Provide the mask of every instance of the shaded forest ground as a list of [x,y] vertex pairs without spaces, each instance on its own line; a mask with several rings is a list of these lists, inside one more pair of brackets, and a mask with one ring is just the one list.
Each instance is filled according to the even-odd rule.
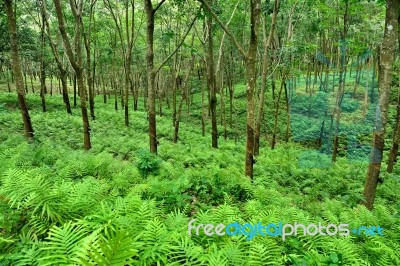
[[[96,98],[96,120],[91,122],[92,149],[87,153],[82,150],[81,118],[79,108],[74,108],[72,116],[67,115],[60,95],[47,96],[48,112],[42,114],[38,94],[27,94],[35,136],[34,142],[26,143],[22,134],[23,130],[14,92],[0,92],[0,195],[7,198],[0,201],[0,260],[18,265],[34,265],[53,261],[84,260],[96,261],[95,250],[108,254],[101,246],[117,241],[126,245],[114,246],[114,253],[124,254],[126,250],[137,250],[128,257],[141,265],[167,264],[248,265],[323,265],[398,265],[400,261],[400,225],[399,220],[400,204],[400,166],[396,166],[394,173],[390,175],[383,173],[384,183],[378,186],[375,210],[371,212],[357,204],[361,199],[367,168],[367,161],[350,161],[344,157],[324,168],[307,167],[322,159],[329,161],[330,156],[318,154],[298,143],[280,141],[275,150],[268,148],[264,139],[255,168],[254,181],[250,182],[243,174],[244,134],[240,132],[245,120],[245,94],[243,85],[237,85],[235,95],[236,129],[231,130],[236,138],[219,138],[219,150],[211,149],[210,135],[201,136],[201,94],[195,93],[188,118],[184,112],[178,143],[172,144],[173,127],[170,110],[164,107],[164,116],[158,118],[159,157],[148,154],[148,121],[142,105],[139,111],[130,113],[131,128],[125,128],[122,107],[116,113],[112,99],[105,105],[100,97]],[[379,225],[384,228],[385,237],[372,237],[353,235],[346,237],[298,236],[283,241],[278,237],[256,237],[250,242],[241,237],[227,237],[187,236],[187,224],[192,217],[203,223],[274,223],[280,222],[287,223],[349,223],[351,227],[366,225]],[[77,246],[66,251],[60,243]],[[285,121],[286,115],[282,109],[279,120]],[[285,126],[283,121],[279,131],[284,132]],[[313,156],[301,157],[307,152]]]

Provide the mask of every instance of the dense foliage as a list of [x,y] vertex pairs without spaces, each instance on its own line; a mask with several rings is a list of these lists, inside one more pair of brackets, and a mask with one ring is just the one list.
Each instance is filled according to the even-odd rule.
[[[350,162],[343,158],[334,165],[316,168],[314,161],[320,156],[295,144],[281,144],[274,151],[264,147],[258,160],[253,184],[242,173],[242,143],[221,139],[221,149],[209,150],[209,139],[204,137],[187,121],[182,124],[182,142],[175,144],[171,142],[170,120],[165,117],[159,117],[159,128],[162,138],[158,158],[142,150],[147,144],[146,112],[134,112],[132,126],[129,130],[123,126],[121,115],[115,114],[112,104],[104,105],[98,101],[98,119],[92,122],[93,148],[90,152],[80,151],[78,140],[80,121],[79,115],[67,116],[60,106],[61,100],[57,95],[48,100],[50,112],[41,114],[39,98],[28,94],[32,109],[32,119],[36,126],[37,137],[34,142],[25,143],[19,133],[20,124],[11,123],[19,118],[13,103],[14,95],[2,93],[0,111],[0,162],[0,214],[0,237],[1,265],[182,265],[396,265],[400,263],[399,183],[400,169],[385,177],[385,181],[379,188],[375,210],[371,212],[358,205],[365,177],[366,164],[362,162]],[[352,235],[347,237],[302,236],[289,238],[285,241],[278,237],[257,237],[247,242],[244,236],[225,237],[188,236],[187,227],[189,219],[204,223],[257,222],[269,223],[286,222],[319,223],[348,223],[352,226],[379,225],[384,228],[385,236],[377,237]]]
[[[123,0],[25,1],[5,0],[0,3],[0,265],[108,265],[158,265],[282,265],[289,266],[400,265],[400,166],[397,159],[400,136],[400,95],[399,18],[400,2],[396,0],[253,0],[249,1],[207,0]],[[199,224],[298,224],[349,225],[349,235],[327,235],[255,236],[242,235],[228,236],[207,235],[206,231],[194,234],[190,226],[194,220]],[[357,229],[363,226],[383,228],[383,235],[370,235]]]

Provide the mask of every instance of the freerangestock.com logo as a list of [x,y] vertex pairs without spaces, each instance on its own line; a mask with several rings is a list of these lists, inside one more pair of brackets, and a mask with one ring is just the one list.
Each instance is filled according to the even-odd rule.
[[379,226],[362,226],[350,229],[348,224],[340,224],[338,225],[334,224],[322,225],[321,223],[304,225],[296,222],[293,224],[283,224],[282,222],[278,222],[278,224],[274,224],[262,225],[261,221],[256,224],[251,224],[247,223],[242,225],[237,222],[226,225],[222,224],[215,225],[211,224],[201,224],[195,225],[196,220],[192,219],[188,224],[188,235],[204,233],[205,235],[210,236],[216,235],[221,236],[227,235],[230,236],[246,236],[246,240],[252,240],[256,235],[265,236],[271,236],[273,237],[280,236],[284,242],[288,236],[307,235],[314,236],[318,234],[324,236],[333,236],[337,235],[342,236],[347,236],[351,234],[373,236],[383,236],[383,228]]

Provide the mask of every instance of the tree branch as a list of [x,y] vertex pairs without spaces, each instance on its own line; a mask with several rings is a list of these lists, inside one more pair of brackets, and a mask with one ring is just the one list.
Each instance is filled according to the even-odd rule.
[[[223,55],[222,50],[224,45],[225,35],[226,37],[226,33],[225,31],[222,37],[218,54],[218,60],[216,70],[216,76],[217,76],[221,69],[222,53]],[[241,0],[239,0],[236,4],[232,13],[226,25],[228,26],[233,18],[234,15]]]
[[247,55],[234,36],[213,11],[207,0],[197,0],[200,1],[207,10],[211,15],[217,22],[220,26],[223,29],[234,44],[242,56],[243,56],[244,60],[247,60]]
[[176,48],[161,64],[157,69],[155,72],[156,75],[160,70],[168,61],[179,49],[181,47],[190,31],[194,24],[197,18],[197,13],[199,12],[196,12],[196,14],[191,23],[188,29],[184,35],[181,41]]
[[73,13],[74,17],[77,17],[78,16],[78,12],[76,2],[74,0],[70,0],[70,4],[72,13]]
[[55,6],[59,27],[60,33],[62,37],[67,56],[69,57],[71,65],[75,69],[79,68],[78,67],[76,63],[71,44],[70,43],[68,36],[65,29],[65,23],[62,11],[60,0],[53,0]]
[[166,0],[161,0],[153,10],[153,13],[155,13],[162,5]]
[[56,46],[53,41],[51,34],[50,26],[47,17],[47,13],[46,2],[42,0],[41,11],[43,14],[43,19],[45,24],[45,28],[47,35],[49,43],[51,48],[58,67],[60,71],[61,72],[67,71],[66,70],[63,66],[62,62],[57,50]]

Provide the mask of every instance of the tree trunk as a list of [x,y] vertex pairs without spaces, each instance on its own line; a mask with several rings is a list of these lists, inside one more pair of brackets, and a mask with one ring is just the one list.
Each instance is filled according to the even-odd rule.
[[68,58],[71,64],[74,69],[80,96],[82,119],[83,123],[84,143],[84,149],[88,151],[91,147],[89,121],[87,113],[86,98],[86,89],[83,75],[82,56],[82,47],[81,49],[82,41],[82,28],[83,26],[81,22],[82,18],[83,1],[79,1],[75,6],[71,0],[70,6],[75,19],[75,35],[74,39],[75,47],[75,54],[74,52],[68,36],[66,31],[64,17],[60,0],[53,0],[56,11],[57,18],[60,32]]
[[[178,138],[179,128],[181,117],[183,102],[189,97],[188,90],[189,82],[188,84],[189,78],[194,68],[195,56],[194,54],[193,54],[190,61],[190,65],[189,70],[187,73],[183,82],[181,98],[179,105],[177,114],[174,126],[174,130],[173,143],[177,143]],[[191,44],[192,46],[194,42],[194,35],[192,35],[192,39]]]
[[29,114],[28,107],[26,101],[22,75],[20,58],[18,48],[18,43],[17,28],[15,14],[13,8],[13,0],[5,0],[5,6],[7,14],[9,32],[10,34],[11,58],[12,62],[12,66],[16,81],[16,87],[22,118],[24,125],[25,135],[28,139],[32,139],[34,136],[34,132]]
[[73,84],[74,96],[73,100],[74,106],[75,108],[77,105],[77,82],[76,75],[75,73],[73,80]]
[[364,101],[363,116],[362,114],[363,120],[365,120],[368,109],[368,101],[369,83],[369,79],[370,65],[368,62],[367,66],[366,75],[366,83],[365,90]]
[[103,103],[106,104],[107,102],[107,98],[106,85],[104,79],[104,75],[101,75],[102,86],[103,96]]
[[361,73],[361,64],[360,55],[359,57],[358,55],[356,63],[357,62],[356,72],[355,81],[355,82],[352,98],[354,99],[356,98],[357,88],[358,86]]
[[[97,0],[90,0],[89,2],[90,6],[89,11],[89,15],[88,28],[87,32],[83,32],[83,37],[86,53],[86,65],[87,83],[89,95],[89,103],[90,115],[93,121],[94,119],[95,121],[94,102],[94,81],[93,83],[94,78],[92,69],[91,54],[91,33],[94,9],[94,5],[96,1]],[[80,17],[80,21],[82,29],[84,28],[83,21]]]
[[[394,132],[393,138],[393,142],[389,156],[387,171],[387,172],[392,173],[393,171],[394,165],[397,160],[397,156],[399,148],[400,138],[400,90],[399,88],[397,104],[396,125]],[[400,46],[400,14],[399,12],[398,21],[399,28],[398,39],[398,43]],[[400,71],[399,69],[399,73],[400,75]],[[399,83],[400,85],[400,81],[399,79]]]
[[111,85],[112,89],[114,92],[114,105],[115,111],[118,111],[118,98],[117,87],[116,80],[114,79],[111,80]]
[[84,135],[84,149],[88,151],[91,147],[90,134],[89,121],[87,112],[86,95],[86,91],[85,84],[83,76],[83,71],[82,69],[78,70],[79,71],[76,71],[78,87],[79,87],[81,106],[82,119],[83,123]]
[[273,36],[276,23],[276,20],[279,9],[279,0],[275,0],[274,9],[269,35],[267,40],[266,31],[266,16],[263,22],[263,34],[264,50],[262,68],[262,77],[260,93],[260,100],[258,114],[256,124],[255,136],[254,151],[254,155],[257,156],[259,155],[259,146],[261,126],[261,122],[264,116],[265,96],[266,84],[267,80],[267,76],[269,65],[268,55]]
[[212,127],[212,148],[218,148],[218,132],[217,123],[216,106],[217,102],[216,95],[216,82],[214,65],[213,42],[212,22],[212,18],[210,15],[207,20],[208,35],[207,58],[207,86],[209,90],[210,100],[211,123]]
[[33,84],[33,80],[32,73],[30,73],[30,81],[32,93],[35,93]]
[[246,65],[247,79],[247,122],[246,120],[247,128],[246,152],[245,161],[245,175],[252,179],[253,177],[253,173],[254,159],[253,155],[254,151],[254,138],[255,116],[254,96],[256,85],[256,58],[257,50],[258,34],[258,30],[260,22],[261,8],[261,0],[251,0],[251,30],[249,49],[247,55]]
[[397,104],[397,105],[396,126],[394,132],[393,138],[393,142],[389,155],[387,170],[387,172],[392,173],[393,171],[394,165],[397,160],[397,156],[399,148],[400,136],[400,89]]
[[174,126],[177,119],[177,91],[179,87],[178,80],[178,76],[177,72],[180,70],[178,70],[176,61],[177,59],[177,55],[175,58],[174,68],[172,70],[172,76],[173,74],[172,81],[173,85],[172,86],[172,116],[173,124]]
[[[94,105],[93,78],[92,74],[91,61],[90,41],[90,36],[85,38],[86,59],[86,64],[87,72],[86,70],[87,76],[87,83],[89,94],[89,103],[90,115],[93,121],[94,119],[95,121]],[[88,34],[90,35],[90,30]]]
[[45,99],[46,89],[46,79],[45,64],[44,60],[45,46],[45,16],[44,12],[42,12],[41,17],[41,43],[40,62],[40,84],[41,88],[40,92],[42,108],[43,112],[46,112],[46,103]]
[[28,90],[27,79],[27,71],[26,60],[25,63],[22,64],[24,65],[23,69],[24,83],[26,94],[28,94]]
[[389,103],[389,98],[391,87],[392,78],[393,78],[392,72],[398,32],[398,13],[400,5],[399,0],[386,0],[386,12],[385,31],[380,53],[379,75],[378,78],[380,93],[377,113],[373,135],[372,147],[370,161],[363,194],[365,198],[364,204],[369,210],[373,209],[377,185],[380,173],[382,159],[383,155],[385,132],[386,128]]
[[347,47],[346,42],[348,27],[348,20],[349,12],[348,14],[349,6],[349,2],[346,1],[345,6],[344,22],[343,31],[341,31],[341,38],[339,52],[340,50],[340,65],[339,82],[339,86],[337,94],[336,101],[335,109],[336,119],[335,134],[333,147],[332,162],[336,162],[338,153],[339,141],[339,134],[340,130],[339,129],[340,125],[341,113],[341,106],[345,90],[345,84],[347,67],[346,60],[346,51]]
[[285,81],[285,77],[283,76],[282,75],[282,79],[275,106],[274,121],[273,133],[272,135],[271,148],[272,150],[275,148],[276,142],[277,129],[278,121],[279,110],[280,102],[282,91],[284,86],[286,87]]
[[290,131],[291,123],[291,116],[290,114],[291,110],[290,105],[291,93],[293,89],[293,87],[292,89],[293,84],[291,80],[289,84],[289,88],[288,90],[287,85],[288,84],[284,83],[285,94],[286,102],[287,122],[286,127],[286,131],[285,138],[286,142],[289,142],[290,137],[291,133]]
[[155,78],[156,74],[154,70],[154,50],[153,46],[154,36],[154,17],[155,11],[152,5],[151,0],[144,0],[145,4],[145,9],[147,20],[147,40],[146,38],[147,48],[146,56],[147,62],[147,82],[148,102],[149,128],[150,152],[157,155],[157,148],[156,125],[155,99]]
[[254,148],[254,139],[255,115],[254,96],[256,84],[256,62],[258,34],[258,30],[260,22],[261,8],[261,0],[251,0],[250,7],[251,7],[250,26],[250,40],[248,52],[246,53],[232,34],[213,11],[207,0],[199,0],[216,21],[221,26],[238,50],[245,61],[246,68],[247,90],[246,88],[247,96],[247,114],[246,129],[247,135],[245,161],[245,175],[252,179],[253,177],[253,168],[254,160],[253,156]]
[[[206,82],[204,82],[204,77],[203,75],[202,90],[201,95],[202,111],[201,121],[202,129],[202,136],[205,137],[205,108],[204,104],[205,100],[205,87]],[[204,74],[204,71],[203,72]]]
[[51,74],[50,79],[50,96],[54,95],[53,94],[53,77]]
[[66,109],[68,114],[72,114],[70,103],[68,95],[67,72],[60,72],[60,76],[62,88],[62,93],[64,102],[66,106]]

